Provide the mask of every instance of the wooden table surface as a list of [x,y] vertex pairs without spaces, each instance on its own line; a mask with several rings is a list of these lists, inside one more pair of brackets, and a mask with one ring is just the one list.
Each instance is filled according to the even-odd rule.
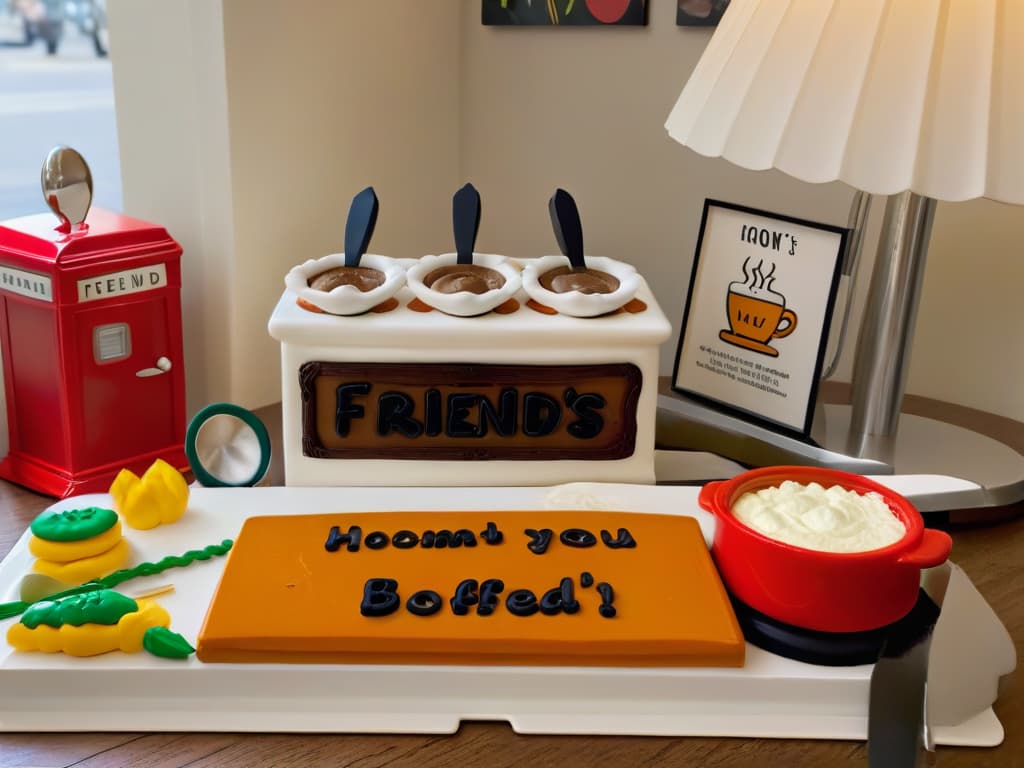
[[[867,751],[862,742],[702,738],[555,736],[516,735],[506,723],[469,722],[453,735],[313,735],[263,734],[119,733],[114,722],[109,733],[0,734],[0,768],[17,766],[94,768],[116,766],[144,766],[148,768],[235,766],[240,768],[338,766],[365,768],[503,766],[635,768],[642,766],[757,766],[762,767],[867,765]],[[1005,624],[1020,655],[1024,633],[1024,503],[990,512],[996,522],[953,523],[949,529],[954,538],[953,559],[963,568]],[[1006,731],[1005,743],[994,749],[942,747],[922,757],[922,764],[953,768],[963,766],[1024,766],[1024,692],[1009,680],[994,708]],[[1024,425],[987,414],[907,396],[903,410],[927,416],[935,415],[986,431],[1024,453]],[[52,500],[0,481],[0,556],[8,552],[34,516]],[[280,435],[279,408],[259,411],[273,435]],[[833,387],[824,393],[832,400],[842,400],[846,390]],[[273,465],[271,479],[279,484],[282,476],[279,464]]]

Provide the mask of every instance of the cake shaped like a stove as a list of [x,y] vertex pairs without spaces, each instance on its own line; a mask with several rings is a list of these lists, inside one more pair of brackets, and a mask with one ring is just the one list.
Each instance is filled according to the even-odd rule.
[[[654,434],[660,345],[672,330],[642,277],[624,265],[619,269],[622,301],[612,309],[607,303],[613,288],[589,297],[604,303],[601,313],[571,309],[587,302],[588,294],[575,289],[592,277],[585,268],[576,275],[575,258],[582,258],[582,236],[568,238],[569,264],[555,264],[570,279],[546,282],[577,294],[571,301],[545,304],[530,297],[520,283],[521,264],[502,257],[473,252],[480,213],[479,195],[469,184],[456,194],[453,206],[456,252],[443,257],[427,257],[407,268],[408,284],[393,295],[394,302],[359,314],[314,312],[296,291],[287,288],[269,320],[269,333],[281,342],[284,455],[287,485],[489,485],[542,485],[573,481],[654,483]],[[566,240],[555,220],[559,242]]]

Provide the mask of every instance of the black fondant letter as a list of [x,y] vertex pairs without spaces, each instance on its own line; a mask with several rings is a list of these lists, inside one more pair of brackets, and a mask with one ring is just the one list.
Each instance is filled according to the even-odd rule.
[[419,542],[419,537],[416,533],[404,529],[394,534],[392,538],[392,544],[399,549],[407,549],[414,548]]
[[615,549],[620,548],[636,548],[636,541],[632,536],[628,529],[620,527],[616,538],[612,538],[610,532],[606,530],[601,530],[601,538],[604,544],[609,548]]
[[479,599],[476,593],[478,586],[478,582],[474,579],[465,579],[457,586],[455,595],[450,600],[451,607],[454,614],[459,615],[466,615],[470,606],[478,604]]
[[556,400],[542,393],[535,392],[525,394],[524,404],[523,434],[532,437],[541,437],[552,433],[559,423],[561,416],[561,407]]
[[594,546],[597,541],[596,537],[588,530],[576,528],[571,528],[563,531],[560,535],[560,541],[565,545],[578,548],[588,548]]
[[432,388],[425,391],[424,399],[424,419],[425,431],[427,436],[437,436],[441,434],[442,430],[442,407],[441,394],[438,389]]
[[503,539],[503,534],[497,527],[493,521],[488,521],[486,529],[480,532],[480,535],[488,545],[495,545],[500,543]]
[[579,611],[579,602],[574,599],[573,583],[571,578],[565,577],[560,580],[560,585],[547,591],[543,596],[540,602],[540,612],[545,615],[555,615],[563,611],[567,614],[573,614]]
[[553,533],[551,529],[546,528],[538,530],[530,529],[525,529],[525,534],[532,539],[527,545],[528,549],[535,554],[544,554],[549,546]]
[[348,437],[352,418],[362,418],[365,414],[364,406],[353,404],[352,397],[359,395],[364,396],[370,393],[371,385],[365,382],[354,383],[339,385],[336,391],[336,406],[335,429],[337,435],[341,437]]
[[568,425],[567,430],[571,436],[581,439],[590,439],[599,435],[603,428],[604,423],[602,415],[595,410],[605,407],[608,402],[598,393],[586,393],[578,396],[574,389],[570,388],[565,394],[566,403],[578,419]]
[[333,526],[330,530],[328,538],[325,544],[325,549],[329,552],[337,552],[343,543],[347,545],[347,550],[351,552],[355,552],[359,550],[361,537],[361,527],[354,525],[349,527],[348,533],[342,534],[338,526]]
[[480,399],[480,395],[469,393],[456,393],[448,395],[448,413],[446,429],[446,435],[450,437],[463,438],[482,437],[486,429],[485,425],[475,425],[465,420],[470,410]]
[[406,603],[406,609],[411,613],[418,616],[429,616],[438,612],[441,608],[443,604],[442,598],[436,591],[430,590],[420,590],[412,595]]
[[447,529],[441,529],[436,532],[434,540],[434,548],[457,548],[463,545],[470,547],[476,546],[477,542],[474,533],[466,529],[459,529],[453,533],[453,532]]
[[499,600],[499,595],[504,589],[504,582],[499,579],[487,579],[481,584],[479,602],[477,608],[477,614],[483,616],[491,615],[493,612]]
[[535,614],[539,609],[538,601],[535,594],[531,591],[527,589],[519,589],[510,593],[506,599],[506,606],[510,613],[517,616],[529,616]]
[[412,417],[415,405],[411,397],[403,392],[395,391],[389,391],[379,395],[378,402],[377,432],[379,436],[386,436],[393,432],[398,432],[408,438],[418,438],[423,432],[423,424]]
[[388,615],[394,612],[400,605],[400,598],[397,592],[398,584],[396,580],[388,578],[372,578],[365,581],[363,597],[360,607],[361,615],[369,617],[379,617]]
[[498,435],[505,437],[512,437],[516,434],[517,418],[518,392],[515,388],[507,387],[501,390],[498,400],[499,405],[497,410],[487,397],[481,395],[480,402],[479,433],[484,436],[487,431],[487,423],[493,425]]
[[602,604],[599,609],[600,615],[605,618],[614,618],[616,615],[616,609],[612,604],[614,600],[614,592],[612,586],[605,582],[600,582],[595,586],[600,595],[602,600]]

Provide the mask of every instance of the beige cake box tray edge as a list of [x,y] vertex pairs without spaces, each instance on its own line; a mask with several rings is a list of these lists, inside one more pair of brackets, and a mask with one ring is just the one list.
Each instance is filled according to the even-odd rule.
[[[184,662],[115,653],[84,660],[55,655],[17,654],[5,645],[0,650],[0,731],[106,731],[455,732],[462,720],[503,720],[521,733],[565,733],[865,739],[871,666],[828,668],[787,660],[748,645],[747,664],[743,669],[286,665],[204,665],[193,658]],[[180,523],[151,532],[128,531],[136,561],[175,554],[233,537],[246,516],[324,511],[529,509],[564,508],[566,500],[622,509],[627,498],[630,511],[694,516],[709,541],[714,521],[696,505],[696,487],[585,484],[550,488],[298,488],[194,489],[188,512]],[[990,635],[991,659],[973,658],[972,675],[982,679],[972,713],[946,712],[964,719],[931,728],[936,743],[993,747],[1002,741],[1003,730],[989,705],[988,686],[1016,662],[1006,655],[1002,624],[995,627],[979,628]],[[139,589],[172,580],[177,591],[161,600],[173,617],[172,628],[194,639],[225,561],[217,559],[129,583]],[[0,600],[13,599],[17,581],[30,565],[26,533],[0,565]],[[961,570],[951,565],[951,584],[959,584],[961,599],[973,612],[991,612]],[[944,478],[878,478],[906,495],[933,490]],[[110,501],[105,495],[56,502],[63,507]],[[0,622],[3,633],[14,619]]]

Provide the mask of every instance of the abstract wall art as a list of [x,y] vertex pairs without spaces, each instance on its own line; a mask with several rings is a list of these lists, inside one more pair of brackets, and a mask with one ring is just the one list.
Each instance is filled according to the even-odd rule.
[[482,24],[487,25],[516,26],[603,26],[610,25],[633,26],[646,24],[646,0],[482,0]]

